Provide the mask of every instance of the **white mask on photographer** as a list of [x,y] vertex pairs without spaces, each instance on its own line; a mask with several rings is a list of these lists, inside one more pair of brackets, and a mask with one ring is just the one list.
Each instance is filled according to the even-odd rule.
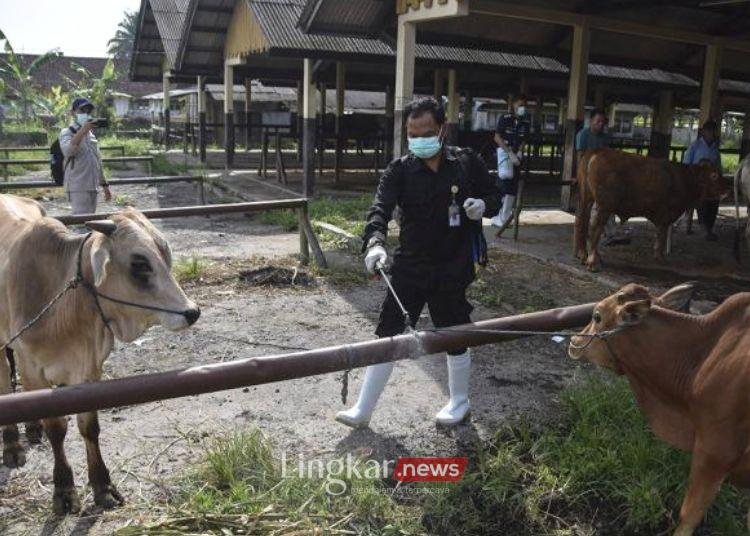
[[83,126],[90,118],[90,114],[81,112],[76,114],[76,121],[79,125]]

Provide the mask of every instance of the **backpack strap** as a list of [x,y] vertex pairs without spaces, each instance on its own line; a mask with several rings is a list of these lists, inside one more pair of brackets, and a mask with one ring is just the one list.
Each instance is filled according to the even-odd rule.
[[[64,159],[65,162],[63,167],[63,171],[64,173],[67,168],[70,163],[72,170],[74,167],[74,163],[75,157],[74,155],[72,156]],[[71,126],[67,127],[73,135],[77,134],[78,130],[77,130]]]

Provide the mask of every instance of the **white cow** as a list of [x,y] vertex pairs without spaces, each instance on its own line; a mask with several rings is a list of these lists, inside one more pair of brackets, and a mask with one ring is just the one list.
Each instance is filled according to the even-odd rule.
[[[151,326],[159,324],[174,331],[186,328],[198,319],[200,312],[196,304],[188,299],[171,274],[171,254],[167,241],[139,211],[128,209],[110,219],[88,223],[91,236],[70,233],[59,221],[45,217],[43,207],[34,201],[10,195],[0,195],[0,347],[30,322],[78,273],[79,259],[81,275],[96,291],[113,298],[160,309],[145,309],[100,298],[101,310],[97,305],[92,291],[82,285],[70,290],[37,322],[8,347],[9,358],[15,357],[24,389],[31,390],[100,380],[104,362],[113,348],[115,338],[125,342],[133,341]],[[99,425],[96,411],[77,415],[78,428],[85,441],[89,476],[96,504],[106,508],[121,504],[123,499],[112,483],[99,448]],[[63,451],[68,417],[44,419],[43,426],[55,456],[53,508],[57,514],[79,511],[80,504],[74,485],[73,474]],[[23,465],[25,458],[17,426],[3,428],[3,463],[10,467]],[[0,354],[0,394],[8,394],[11,388],[9,360]],[[26,423],[26,434],[30,442],[41,441],[41,423]]]
[[734,176],[734,194],[735,202],[736,224],[735,238],[734,245],[735,255],[739,261],[740,255],[740,248],[741,234],[740,224],[739,201],[740,193],[744,197],[748,211],[748,216],[745,231],[745,238],[750,246],[750,155],[741,161]]

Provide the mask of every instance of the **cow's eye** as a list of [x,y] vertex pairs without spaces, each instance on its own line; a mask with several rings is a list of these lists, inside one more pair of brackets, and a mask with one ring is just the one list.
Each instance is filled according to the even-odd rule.
[[592,318],[595,323],[600,323],[602,319],[601,315],[599,311],[594,311]]
[[141,283],[148,284],[148,276],[153,272],[150,262],[146,257],[139,255],[133,255],[131,262],[131,273],[134,278]]

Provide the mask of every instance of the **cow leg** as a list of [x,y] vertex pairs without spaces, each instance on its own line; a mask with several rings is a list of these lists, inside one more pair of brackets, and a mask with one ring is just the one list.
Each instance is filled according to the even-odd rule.
[[[19,431],[16,424],[3,427],[2,433],[3,441],[3,464],[8,467],[12,468],[24,466],[26,460],[24,450],[19,441]],[[0,357],[0,394],[9,394],[11,391],[11,373],[10,364],[3,353]]]
[[81,505],[74,484],[73,474],[64,452],[64,441],[67,431],[68,421],[67,417],[45,419],[43,423],[45,431],[53,451],[54,459],[53,480],[54,484],[53,501],[53,510],[55,514],[60,515],[79,512]]
[[685,213],[686,227],[686,234],[690,235],[694,234],[692,228],[693,222],[694,208],[688,208]]
[[674,536],[691,536],[703,518],[706,510],[714,500],[720,488],[723,481],[727,477],[727,472],[723,466],[710,458],[702,449],[696,448],[693,453],[688,486],[682,505],[680,513],[680,523],[675,532]]
[[601,261],[598,250],[598,245],[607,222],[611,214],[602,211],[601,206],[594,217],[594,219],[590,233],[590,237],[588,245],[588,256],[586,262],[587,267],[590,271],[595,272],[601,270]]
[[582,188],[581,190],[574,226],[574,233],[575,257],[581,260],[582,264],[586,260],[587,256],[586,242],[593,203],[591,203]]
[[124,500],[111,481],[109,472],[102,457],[99,444],[100,429],[97,411],[77,415],[79,430],[85,441],[89,479],[90,484],[94,493],[94,500],[96,504],[105,508],[111,508],[124,504]]

